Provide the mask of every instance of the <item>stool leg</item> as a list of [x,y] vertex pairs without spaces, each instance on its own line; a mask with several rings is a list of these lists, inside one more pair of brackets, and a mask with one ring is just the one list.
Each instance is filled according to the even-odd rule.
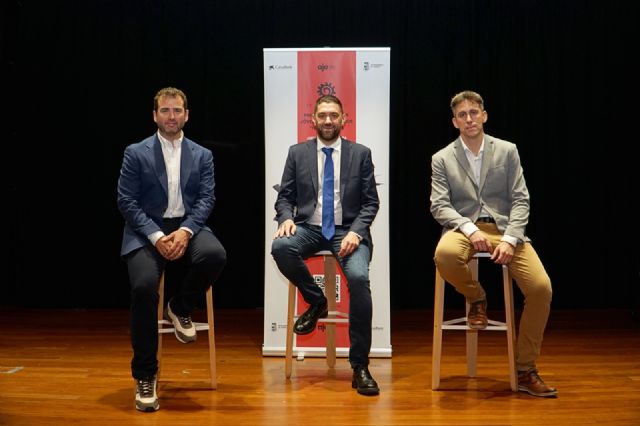
[[510,384],[512,391],[516,392],[518,391],[517,380],[515,356],[515,342],[516,338],[515,329],[515,322],[512,280],[507,267],[502,265],[503,275],[504,296],[505,310],[505,319],[507,330],[508,358],[509,356],[509,372]]
[[210,379],[212,389],[217,389],[216,353],[215,341],[214,320],[212,286],[210,286],[206,292],[207,317],[208,325],[208,333],[209,355]]
[[441,277],[436,268],[435,277],[434,315],[433,345],[432,346],[432,390],[436,390],[439,388],[440,380],[441,354],[442,346],[442,333],[443,311],[445,284],[444,279]]
[[157,361],[158,365],[157,374],[157,380],[160,380],[161,367],[162,353],[162,345],[163,333],[159,332],[163,328],[161,321],[163,320],[164,300],[164,294],[165,274],[164,269],[160,277],[158,289],[159,299],[157,311],[158,323],[158,338]]
[[[466,345],[467,367],[467,373],[469,377],[475,377],[477,368],[478,330],[468,329],[466,331]],[[478,279],[478,259],[473,258],[469,263],[473,279],[477,281]],[[470,305],[466,302],[466,316],[468,316]]]
[[287,329],[286,334],[285,366],[285,373],[286,379],[290,379],[292,371],[293,349],[293,334],[294,316],[296,292],[296,287],[289,281],[288,300]]
[[[325,295],[328,301],[328,311],[334,314],[329,314],[329,318],[334,318],[336,309],[336,261],[333,255],[324,255]],[[326,322],[326,355],[327,365],[332,368],[335,366],[336,360],[336,322]]]

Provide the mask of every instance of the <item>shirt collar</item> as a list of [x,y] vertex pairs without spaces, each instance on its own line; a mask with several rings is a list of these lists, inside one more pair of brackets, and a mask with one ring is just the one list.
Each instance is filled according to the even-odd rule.
[[158,130],[157,135],[160,141],[163,146],[173,148],[174,146],[176,147],[180,147],[184,137],[184,133],[182,130],[180,137],[174,141],[176,145],[170,141],[162,136]]
[[477,156],[469,149],[464,140],[460,135],[460,140],[462,141],[463,149],[466,154],[470,154],[474,157],[478,157],[482,156],[484,148],[484,139],[483,139]]
[[334,150],[339,152],[341,147],[342,139],[340,135],[335,142],[328,146],[323,143],[316,138],[317,140],[317,151],[321,151],[321,149],[325,147],[329,148],[333,148]]

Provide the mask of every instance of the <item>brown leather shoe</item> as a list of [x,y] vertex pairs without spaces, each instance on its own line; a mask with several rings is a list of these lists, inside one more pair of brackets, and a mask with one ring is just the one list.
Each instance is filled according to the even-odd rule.
[[469,328],[481,330],[486,328],[488,324],[488,319],[486,310],[487,308],[487,304],[486,300],[481,300],[472,303],[469,310],[467,317],[467,323]]
[[525,392],[538,397],[557,397],[557,389],[546,385],[545,383],[538,374],[537,369],[533,368],[526,371],[518,371],[518,391]]

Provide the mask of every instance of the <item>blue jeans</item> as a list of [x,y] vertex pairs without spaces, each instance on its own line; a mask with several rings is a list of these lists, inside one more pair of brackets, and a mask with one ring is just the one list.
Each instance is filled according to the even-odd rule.
[[342,239],[346,236],[349,230],[337,225],[334,237],[329,241],[323,237],[319,226],[303,224],[298,224],[294,235],[290,237],[282,237],[273,241],[271,253],[281,273],[298,288],[306,302],[310,304],[324,303],[325,297],[322,291],[315,282],[305,263],[304,259],[321,250],[330,250],[338,261],[346,277],[350,295],[349,316],[349,332],[350,340],[349,361],[352,367],[368,365],[372,337],[372,303],[369,274],[370,248],[365,244],[360,244],[352,254],[342,258],[337,256]]

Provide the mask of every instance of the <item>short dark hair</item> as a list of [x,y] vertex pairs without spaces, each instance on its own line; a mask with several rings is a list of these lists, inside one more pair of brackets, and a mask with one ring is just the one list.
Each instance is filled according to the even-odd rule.
[[179,89],[172,87],[166,87],[159,90],[156,94],[154,98],[154,111],[157,111],[159,106],[159,99],[163,97],[179,97],[183,100],[183,104],[185,111],[187,108],[187,98],[184,92]]
[[323,95],[316,100],[314,108],[314,116],[317,111],[318,107],[321,103],[334,103],[338,105],[339,105],[341,112],[344,112],[342,104],[340,100],[336,96],[332,95]]
[[468,90],[460,92],[453,96],[450,103],[451,110],[455,115],[455,109],[457,105],[464,101],[469,101],[478,104],[483,111],[484,109],[484,104],[483,99],[479,93]]

